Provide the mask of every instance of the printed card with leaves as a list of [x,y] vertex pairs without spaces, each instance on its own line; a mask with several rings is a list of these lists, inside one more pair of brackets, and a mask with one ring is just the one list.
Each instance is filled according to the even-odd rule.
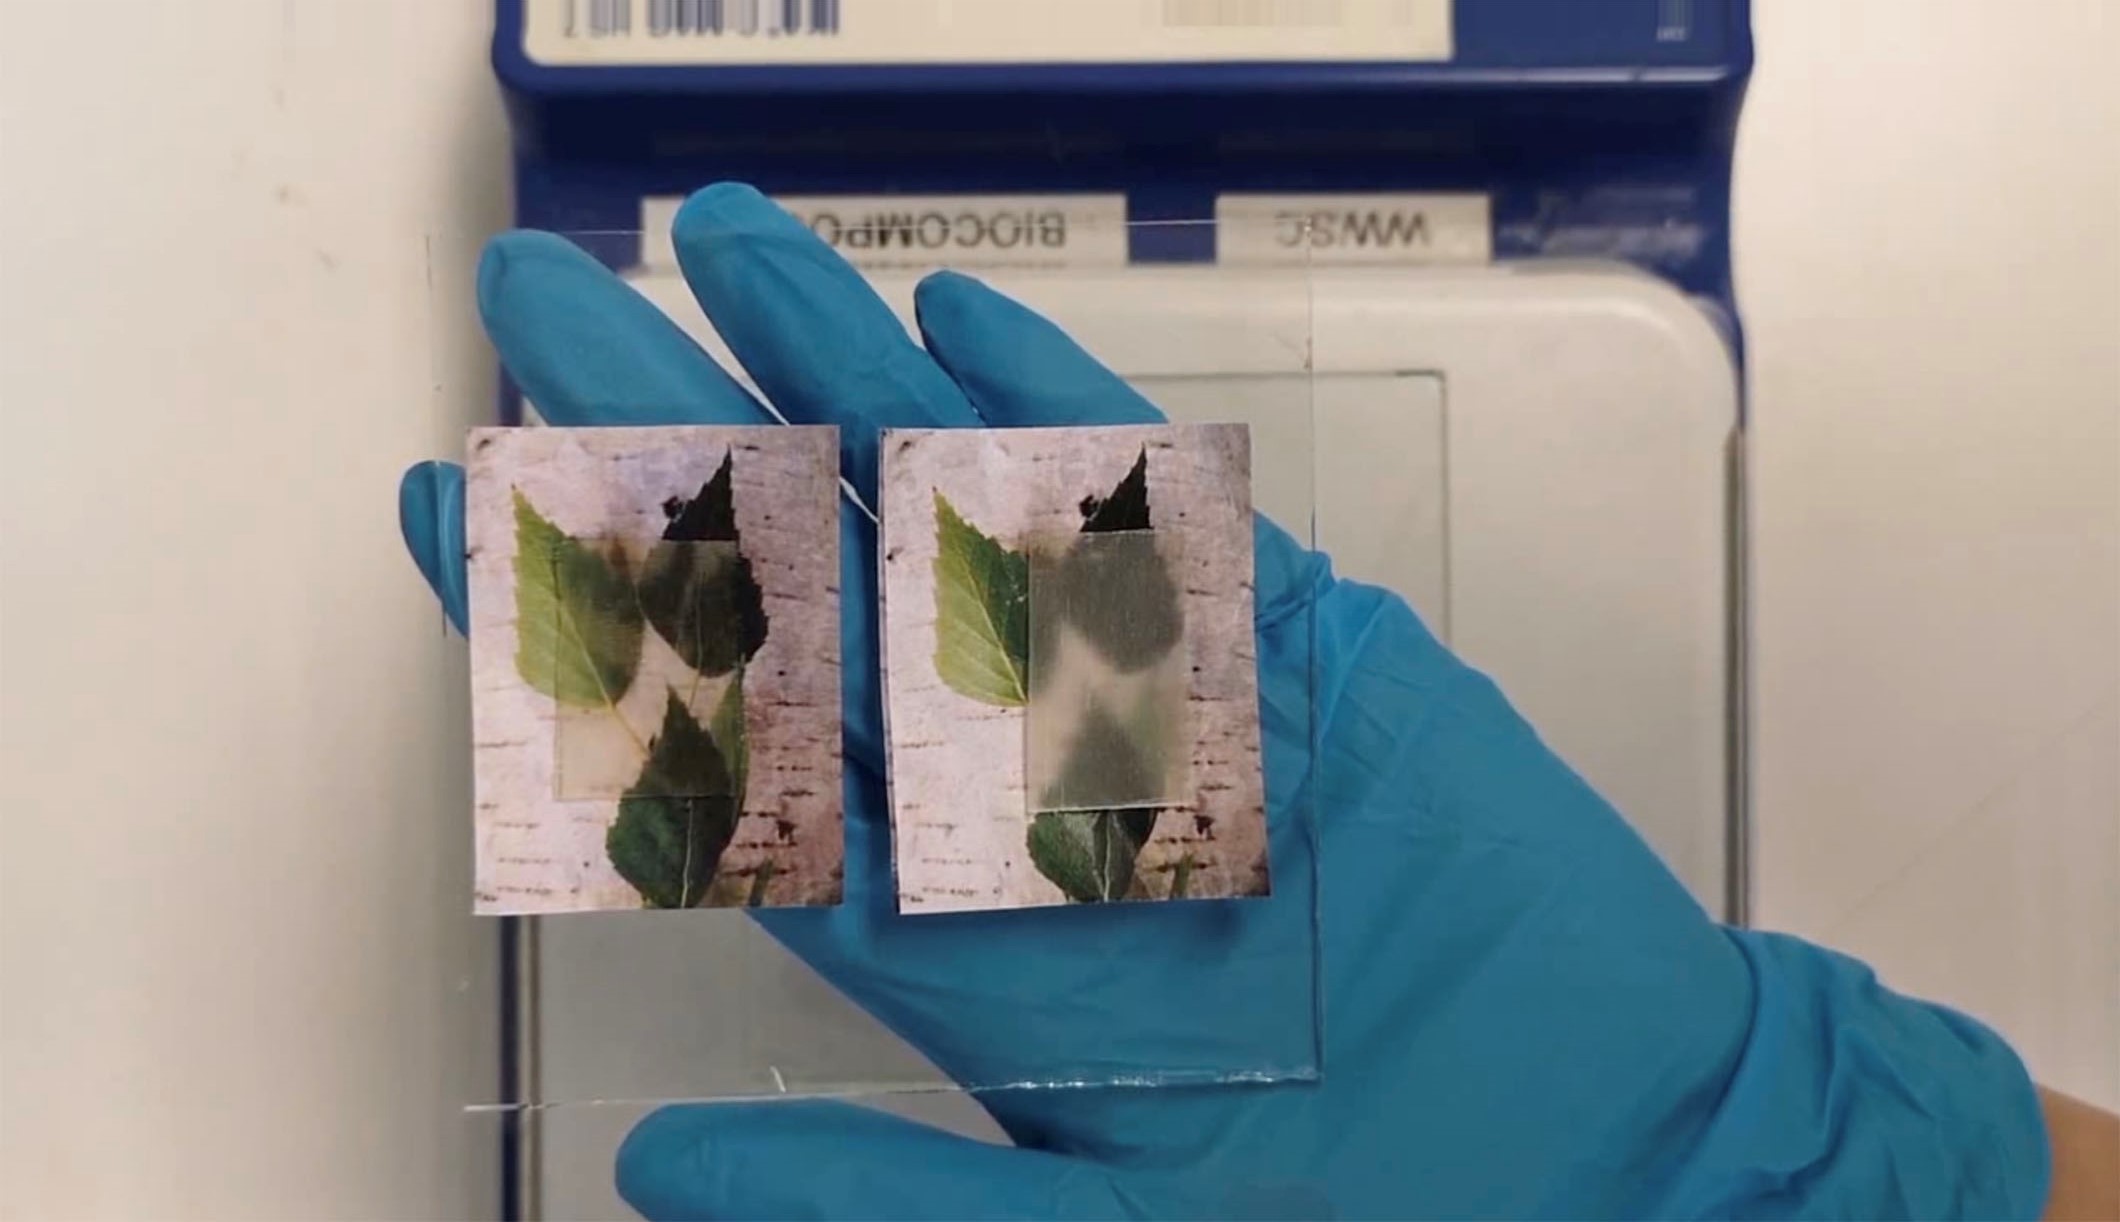
[[837,430],[788,427],[667,427],[608,429],[506,428],[475,430],[470,437],[466,512],[475,774],[476,911],[491,914],[838,903],[843,883]]
[[1258,896],[1269,890],[1253,612],[1253,547],[1249,436],[1242,424],[991,430],[891,430],[883,436],[882,580],[890,784],[898,908],[907,914],[1081,903]]

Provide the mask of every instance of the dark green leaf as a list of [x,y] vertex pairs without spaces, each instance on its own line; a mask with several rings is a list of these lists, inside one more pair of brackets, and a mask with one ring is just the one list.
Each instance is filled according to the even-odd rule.
[[616,704],[630,687],[639,663],[642,626],[623,552],[614,551],[608,558],[560,532],[518,490],[514,494],[517,546],[515,564],[518,648],[516,662],[519,675],[535,689],[570,707],[592,708]]
[[1034,814],[1027,836],[1027,847],[1034,866],[1072,901],[1085,903],[1108,902],[1124,898],[1133,884],[1136,858],[1151,836],[1159,810],[1145,809],[1049,812]]
[[750,561],[729,546],[681,542],[659,542],[650,550],[639,585],[639,601],[649,623],[687,665],[710,677],[724,676],[756,655],[767,637],[768,625],[761,594]]
[[647,906],[661,908],[697,907],[705,905],[720,858],[734,834],[740,804],[722,753],[674,692],[670,692],[661,729],[653,741],[640,779],[620,800],[617,817],[606,835],[606,852],[618,873],[640,893]]
[[731,459],[727,458],[694,500],[664,505],[673,518],[660,541],[650,550],[639,585],[639,601],[648,621],[687,665],[711,677],[726,674],[754,656],[766,639],[769,624],[750,560],[741,554],[730,492]]
[[670,520],[662,536],[664,540],[673,541],[736,543],[740,541],[734,513],[732,486],[733,452],[726,452],[722,464],[691,501],[674,498],[664,504],[665,514]]
[[740,798],[747,792],[748,753],[744,713],[744,695],[743,672],[739,669],[731,678],[710,718],[709,731],[716,746],[720,751],[730,778],[731,791]]
[[1022,553],[1009,550],[964,521],[938,490],[935,496],[938,553],[933,565],[937,615],[935,664],[939,677],[956,692],[988,705],[1017,708],[1025,703],[1028,638],[1028,562]]
[[1084,518],[1083,533],[1107,533],[1125,531],[1143,531],[1152,529],[1146,482],[1147,467],[1145,447],[1131,469],[1110,496],[1103,498],[1087,497],[1079,507]]

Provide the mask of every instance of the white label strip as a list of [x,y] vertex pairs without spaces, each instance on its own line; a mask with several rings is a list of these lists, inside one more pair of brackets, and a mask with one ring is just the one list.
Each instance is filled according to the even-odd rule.
[[[856,266],[871,270],[949,267],[963,269],[1023,269],[1124,266],[1128,259],[1125,196],[1113,195],[991,195],[776,197],[779,203]],[[643,261],[651,267],[676,268],[669,231],[682,199],[658,197],[642,201]]]
[[1217,262],[1228,264],[1284,264],[1345,265],[1372,264],[1473,264],[1489,262],[1493,258],[1491,204],[1485,194],[1375,194],[1222,195],[1216,201]]
[[1219,62],[1373,62],[1449,60],[1453,52],[1452,0],[1070,0],[1063,4],[1016,0],[524,0],[523,51],[534,62],[551,66],[1096,63]]

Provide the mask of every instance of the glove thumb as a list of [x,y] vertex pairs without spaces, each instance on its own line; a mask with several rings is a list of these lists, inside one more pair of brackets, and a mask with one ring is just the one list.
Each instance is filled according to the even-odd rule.
[[651,1222],[685,1219],[1103,1219],[1243,1216],[1264,1209],[1270,1216],[1287,1216],[1288,1199],[1193,1200],[1168,1176],[1143,1177],[1064,1155],[979,1142],[871,1109],[836,1102],[793,1101],[758,1104],[680,1106],[653,1113],[630,1134],[618,1154],[616,1176],[619,1194]]

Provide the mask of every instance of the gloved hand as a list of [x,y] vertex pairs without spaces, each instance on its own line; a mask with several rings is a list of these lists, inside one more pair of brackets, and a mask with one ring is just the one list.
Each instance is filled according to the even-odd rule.
[[[1017,1148],[984,1145],[843,1103],[669,1107],[640,1124],[618,1156],[619,1191],[649,1218],[1258,1216],[1655,1217],[2035,1215],[2045,1197],[2046,1151],[2032,1086],[2008,1048],[1969,1019],[1885,992],[1860,964],[1791,939],[1718,927],[1612,810],[1543,745],[1492,684],[1445,651],[1396,596],[1331,577],[1324,561],[1266,523],[1258,533],[1258,625],[1269,778],[1305,776],[1310,680],[1303,617],[1318,620],[1317,883],[1322,915],[1324,1074],[1318,1083],[1002,1092],[984,1100]],[[765,928],[945,1069],[977,1082],[1031,1059],[1153,1067],[1177,1055],[1174,1032],[1308,1049],[1310,995],[1254,987],[1246,963],[1309,940],[1310,844],[1291,830],[1288,784],[1272,793],[1276,902],[1014,912],[1003,920],[892,915],[876,643],[873,529],[851,511],[843,519],[849,884],[842,908],[756,913]],[[866,499],[876,488],[878,427],[1132,424],[1160,414],[1044,320],[967,278],[938,274],[917,295],[924,351],[836,254],[747,187],[703,190],[677,216],[674,242],[690,286],[743,365],[786,419],[841,427],[844,474]],[[654,307],[566,241],[517,233],[494,241],[480,269],[479,304],[506,366],[552,424],[768,423],[769,415]],[[408,472],[400,497],[407,545],[459,626],[465,622],[460,470],[431,463]]]

